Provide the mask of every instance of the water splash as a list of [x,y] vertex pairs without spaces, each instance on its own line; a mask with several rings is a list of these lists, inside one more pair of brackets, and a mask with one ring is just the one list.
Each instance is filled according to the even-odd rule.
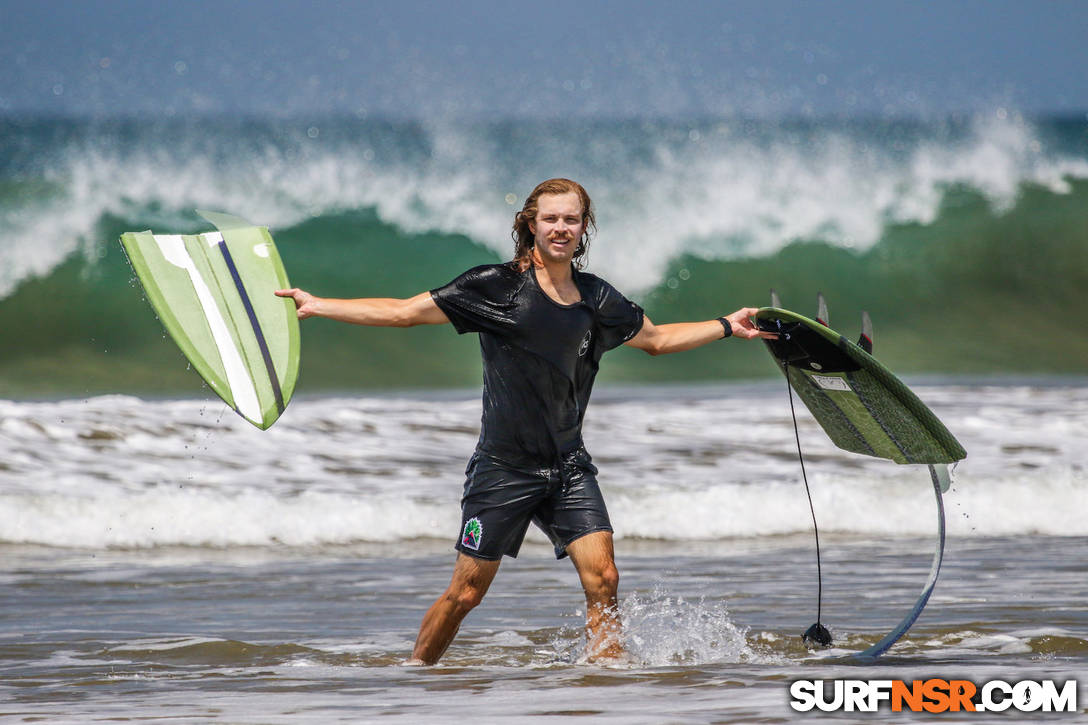
[[[765,644],[749,642],[749,630],[734,623],[725,604],[702,597],[692,600],[671,593],[664,584],[658,583],[650,593],[633,593],[623,599],[619,607],[619,616],[623,626],[624,660],[611,666],[625,667],[659,667],[703,665],[707,664],[767,662],[780,660]],[[585,643],[581,628],[573,625],[558,631],[551,641],[554,652],[549,654],[552,662],[585,664]]]

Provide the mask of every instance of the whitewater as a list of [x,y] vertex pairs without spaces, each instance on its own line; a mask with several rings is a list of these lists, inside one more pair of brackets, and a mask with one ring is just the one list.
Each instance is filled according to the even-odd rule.
[[[0,402],[0,428],[5,454],[0,476],[0,543],[95,549],[164,547],[325,546],[456,538],[463,468],[477,437],[481,402],[471,393],[300,398],[267,433],[254,429],[209,393],[204,400],[143,400],[126,395],[53,402]],[[597,463],[618,538],[675,542],[792,535],[810,531],[784,386],[761,383],[714,386],[660,386],[601,390],[587,416],[585,440]],[[1088,431],[1088,389],[1080,382],[924,384],[915,389],[969,451],[947,498],[950,537],[1033,535],[1088,536],[1084,516],[1088,492],[1080,446]],[[924,467],[901,466],[836,450],[806,411],[801,411],[801,433],[817,512],[823,531],[872,536],[930,536],[935,530],[932,493]]]
[[1074,130],[1000,109],[970,118],[931,122],[773,122],[736,119],[696,122],[585,122],[573,124],[398,122],[344,120],[253,122],[226,119],[182,122],[2,120],[0,132],[11,141],[0,154],[0,296],[10,294],[23,280],[44,275],[75,253],[93,262],[116,240],[100,236],[103,220],[121,219],[163,230],[196,231],[195,207],[227,210],[279,231],[310,219],[372,209],[382,222],[410,234],[439,233],[463,235],[503,257],[508,254],[510,220],[527,192],[544,177],[567,176],[580,180],[593,194],[601,232],[592,258],[622,288],[638,295],[661,283],[669,261],[688,253],[707,260],[767,256],[794,242],[816,240],[860,252],[878,243],[889,224],[933,223],[949,188],[966,187],[983,195],[998,210],[1010,208],[1025,185],[1037,185],[1059,194],[1070,192],[1069,180],[1088,178],[1088,160]]

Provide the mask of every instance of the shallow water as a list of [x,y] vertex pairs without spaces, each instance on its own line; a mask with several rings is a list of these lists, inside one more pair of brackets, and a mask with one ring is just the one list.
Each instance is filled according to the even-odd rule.
[[402,667],[423,611],[445,584],[453,556],[443,543],[407,542],[396,550],[362,546],[320,551],[230,550],[79,551],[7,546],[0,632],[1,718],[79,723],[102,718],[221,720],[230,722],[435,721],[455,712],[468,717],[533,722],[578,715],[613,722],[777,722],[798,716],[788,706],[788,683],[795,679],[865,678],[1070,679],[1083,673],[1088,657],[1088,617],[1083,606],[1088,588],[1079,572],[1088,543],[1085,537],[1008,537],[951,541],[941,582],[923,617],[889,655],[875,661],[852,660],[849,654],[871,644],[909,609],[928,568],[928,540],[837,536],[826,541],[824,620],[836,638],[833,650],[812,653],[801,644],[799,634],[815,618],[811,544],[801,536],[682,545],[658,542],[619,542],[627,663],[606,667],[581,663],[582,607],[572,566],[552,559],[546,547],[531,544],[518,561],[506,561],[486,600],[469,618],[441,664],[430,668]]
[[[1088,392],[1081,384],[1038,382],[916,384],[915,388],[970,451],[945,499],[949,533],[942,575],[926,611],[903,640],[876,662],[850,657],[879,639],[909,611],[928,573],[936,532],[932,495],[925,472],[834,450],[803,411],[800,423],[822,538],[823,620],[836,639],[832,650],[808,651],[798,637],[816,618],[815,550],[792,444],[788,405],[777,385],[602,390],[587,420],[587,435],[616,526],[627,661],[610,667],[582,662],[583,603],[572,565],[555,561],[541,535],[533,533],[518,559],[505,561],[492,588],[437,667],[403,667],[422,614],[449,580],[463,462],[472,446],[479,402],[463,394],[296,400],[278,425],[263,434],[210,401],[141,401],[127,396],[51,402],[1,402],[0,535],[0,720],[81,722],[102,719],[250,722],[418,722],[464,718],[543,723],[570,716],[617,723],[782,722],[802,716],[789,707],[789,683],[796,679],[1071,679],[1088,670],[1088,587],[1083,576],[1088,534],[1083,518],[1088,492],[1080,449],[1088,428]],[[945,713],[945,721],[1005,722],[1010,713]],[[865,719],[902,721],[888,708]]]

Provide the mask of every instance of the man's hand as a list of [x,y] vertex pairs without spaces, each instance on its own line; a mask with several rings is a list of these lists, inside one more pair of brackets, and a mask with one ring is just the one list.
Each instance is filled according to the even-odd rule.
[[732,328],[732,335],[746,339],[760,338],[769,339],[777,339],[777,333],[759,330],[751,319],[759,310],[759,308],[746,308],[739,309],[735,312],[725,316]]
[[316,310],[318,298],[309,293],[297,288],[276,290],[275,295],[282,297],[292,297],[296,305],[297,315],[298,319],[302,320],[317,314]]

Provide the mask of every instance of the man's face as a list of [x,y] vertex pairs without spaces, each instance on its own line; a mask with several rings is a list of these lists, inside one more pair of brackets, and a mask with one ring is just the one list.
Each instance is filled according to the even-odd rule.
[[538,209],[535,219],[529,223],[530,230],[533,234],[536,251],[544,262],[570,263],[584,231],[583,208],[579,197],[574,191],[562,194],[543,194],[538,199]]

